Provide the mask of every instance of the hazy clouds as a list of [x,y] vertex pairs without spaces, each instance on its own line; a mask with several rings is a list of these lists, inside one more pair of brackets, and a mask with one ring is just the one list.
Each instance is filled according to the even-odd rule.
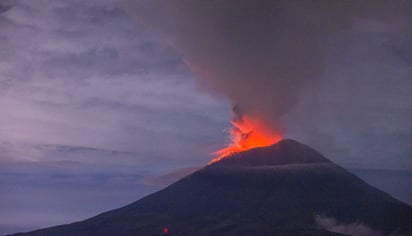
[[[160,44],[144,37],[127,14],[112,1],[91,1],[18,0],[14,1],[0,1],[0,198],[0,219],[0,229],[12,232],[19,229],[29,229],[81,219],[132,201],[158,188],[141,185],[144,177],[161,175],[180,168],[207,164],[210,158],[209,154],[221,146],[224,141],[223,131],[229,117],[226,111],[226,104],[198,91],[191,75],[181,60],[181,54],[169,46]],[[59,199],[66,204],[59,205],[52,199]],[[94,205],[89,203],[93,197],[97,198]],[[29,217],[26,211],[33,211]],[[71,206],[69,211],[64,205]],[[21,224],[23,215],[25,224]],[[79,208],[73,209],[77,203]]]

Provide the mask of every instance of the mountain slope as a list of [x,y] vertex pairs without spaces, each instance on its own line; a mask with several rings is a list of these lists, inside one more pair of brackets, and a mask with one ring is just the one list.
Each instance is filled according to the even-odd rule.
[[160,235],[163,228],[167,226],[170,235],[341,235],[318,228],[316,217],[321,216],[332,218],[343,224],[361,223],[385,234],[393,232],[406,235],[412,233],[412,208],[369,185],[332,162],[311,148],[292,140],[283,140],[275,145],[251,150],[233,155],[185,177],[166,188],[119,209],[105,213],[84,221],[45,229],[19,235]]

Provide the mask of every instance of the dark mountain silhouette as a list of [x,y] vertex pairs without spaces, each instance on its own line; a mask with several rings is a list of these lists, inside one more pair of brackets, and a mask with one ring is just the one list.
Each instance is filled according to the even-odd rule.
[[233,155],[189,175],[164,189],[123,207],[80,222],[35,231],[18,235],[74,235],[78,236],[89,235],[217,235],[341,235],[321,228],[316,219],[320,217],[330,218],[341,224],[350,224],[366,226],[384,235],[412,235],[412,208],[371,186],[332,162],[311,148],[292,140],[284,140],[272,146],[254,149]]

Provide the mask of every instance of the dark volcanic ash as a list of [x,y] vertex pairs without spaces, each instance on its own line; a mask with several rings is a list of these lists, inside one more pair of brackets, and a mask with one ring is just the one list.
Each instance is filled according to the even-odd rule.
[[161,1],[157,0],[126,0],[126,9],[135,16],[140,26],[155,37],[171,44],[183,53],[185,61],[200,79],[199,84],[210,92],[228,98],[241,109],[242,113],[260,120],[269,130],[280,133],[279,118],[291,110],[301,100],[301,95],[322,83],[326,65],[326,47],[329,37],[337,32],[354,30],[359,20],[373,23],[366,30],[374,31],[403,32],[412,28],[410,11],[412,7],[412,1],[396,1],[373,0],[357,1],[353,0],[341,1],[319,0],[315,1],[265,0],[254,1],[248,0],[210,0],[206,1],[176,0]]

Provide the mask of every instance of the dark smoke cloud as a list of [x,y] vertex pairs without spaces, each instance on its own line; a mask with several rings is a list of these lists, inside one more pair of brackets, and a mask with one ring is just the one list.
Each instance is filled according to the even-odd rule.
[[0,14],[1,14],[11,9],[12,7],[11,2],[9,1],[0,0]]
[[317,86],[321,82],[325,69],[325,57],[324,46],[331,35],[337,32],[352,30],[359,19],[372,22],[365,30],[394,32],[407,30],[412,26],[410,22],[412,2],[375,0],[359,1],[341,1],[319,0],[315,1],[265,0],[256,1],[246,0],[211,0],[207,1],[177,0],[162,1],[158,0],[129,0],[126,7],[137,19],[141,26],[156,37],[172,44],[184,54],[184,59],[198,77],[201,85],[216,94],[228,97],[243,114],[248,114],[258,118],[274,130],[279,130],[279,118],[289,112],[299,101],[303,92]]

